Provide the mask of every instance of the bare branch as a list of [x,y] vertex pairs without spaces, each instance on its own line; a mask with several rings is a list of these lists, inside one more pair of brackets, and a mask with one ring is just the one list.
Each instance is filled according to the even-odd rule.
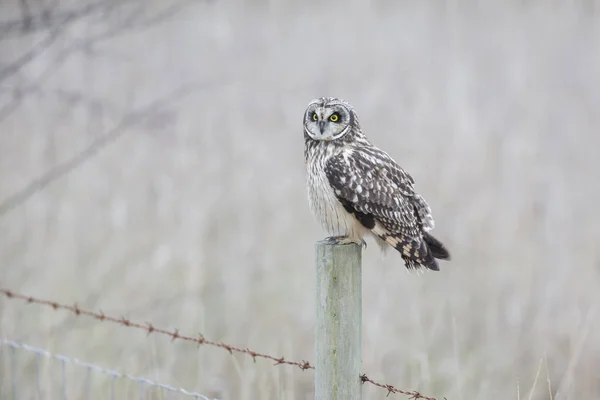
[[[0,82],[6,80],[15,74],[55,42],[61,32],[68,23],[84,17],[90,16],[96,12],[111,13],[117,6],[122,7],[126,5],[135,6],[124,18],[120,17],[116,22],[114,21],[102,32],[83,39],[78,39],[57,54],[50,66],[43,72],[34,85],[40,85],[72,55],[79,51],[84,51],[89,55],[96,55],[95,47],[102,42],[133,30],[146,28],[161,22],[198,0],[182,0],[152,15],[144,16],[142,9],[144,2],[135,3],[131,1],[121,3],[117,2],[106,5],[106,1],[94,3],[82,8],[59,14],[60,18],[53,15],[52,19],[56,27],[53,34],[40,43],[22,57],[0,70]],[[0,109],[0,122],[19,107],[22,97]],[[0,24],[0,38],[2,29]],[[104,3],[104,8],[100,6]]]
[[61,32],[59,29],[55,29],[43,40],[35,45],[32,49],[12,63],[0,70],[0,82],[10,77],[16,73],[24,66],[30,62],[36,57],[47,49],[56,41],[59,36]]
[[88,16],[96,12],[111,10],[132,0],[118,2],[108,2],[105,0],[101,0],[78,7],[70,9],[60,10],[51,10],[48,8],[37,14],[32,14],[30,9],[26,0],[21,0],[22,19],[5,21],[0,22],[0,38],[5,39],[22,35],[55,28],[59,26],[64,26]]
[[144,121],[144,120],[158,112],[163,107],[171,101],[186,96],[199,87],[199,85],[187,85],[175,90],[168,95],[156,100],[144,107],[125,116],[117,126],[107,133],[95,140],[86,148],[74,156],[50,169],[41,176],[32,181],[22,189],[7,198],[0,203],[0,218],[7,213],[24,202],[32,196],[42,190],[55,181],[77,168],[96,155],[100,151],[116,141],[126,133],[126,129]]

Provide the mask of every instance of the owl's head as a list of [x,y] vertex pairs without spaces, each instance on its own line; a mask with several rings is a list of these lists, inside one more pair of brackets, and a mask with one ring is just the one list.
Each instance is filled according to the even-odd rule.
[[308,105],[304,115],[304,129],[305,133],[310,139],[318,141],[333,141],[342,138],[358,126],[358,120],[353,108],[350,104],[343,100],[337,98],[327,97],[323,97],[312,100]]

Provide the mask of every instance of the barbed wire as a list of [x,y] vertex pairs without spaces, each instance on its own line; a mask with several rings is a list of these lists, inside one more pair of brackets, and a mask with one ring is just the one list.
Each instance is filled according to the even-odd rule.
[[[0,339],[0,346],[3,345],[16,349],[22,350],[51,359],[60,361],[63,365],[61,369],[63,374],[62,381],[62,388],[64,394],[67,391],[64,364],[69,364],[86,368],[88,373],[86,380],[86,398],[91,398],[90,393],[91,391],[89,374],[94,371],[112,378],[111,389],[111,400],[115,398],[115,380],[119,378],[128,379],[139,383],[142,387],[145,385],[166,390],[169,392],[175,392],[195,398],[197,400],[214,400],[202,394],[165,384],[155,382],[146,378],[138,377],[123,373],[86,362],[60,354],[52,353],[46,350],[38,348],[25,344],[6,339]],[[39,359],[36,356],[36,374],[40,374]],[[39,377],[36,378],[36,388],[38,394],[40,392],[39,383]],[[16,395],[16,385],[13,381],[13,395]],[[13,371],[13,380],[14,376],[15,371]]]
[[[287,360],[283,357],[275,357],[267,354],[254,351],[249,348],[242,348],[221,342],[212,341],[204,338],[201,333],[194,337],[180,333],[179,329],[170,330],[158,327],[149,322],[144,323],[138,322],[122,317],[116,317],[108,315],[101,311],[95,312],[80,308],[77,304],[71,305],[62,304],[57,302],[38,298],[18,293],[9,289],[0,288],[0,293],[9,299],[19,299],[24,301],[29,304],[36,304],[49,307],[55,310],[62,310],[71,312],[77,316],[87,316],[102,322],[106,321],[121,325],[130,328],[134,328],[145,331],[148,335],[153,334],[158,334],[170,337],[172,341],[178,340],[196,343],[198,347],[202,345],[206,345],[219,348],[226,350],[231,354],[237,353],[249,355],[256,362],[257,357],[276,362],[272,365],[289,365],[299,367],[301,370],[316,369],[309,361],[295,361]],[[360,376],[361,383],[368,383],[388,391],[387,396],[391,394],[400,394],[408,396],[409,399],[436,400],[436,398],[425,396],[417,391],[408,391],[396,388],[392,385],[380,383],[369,378],[365,373]]]

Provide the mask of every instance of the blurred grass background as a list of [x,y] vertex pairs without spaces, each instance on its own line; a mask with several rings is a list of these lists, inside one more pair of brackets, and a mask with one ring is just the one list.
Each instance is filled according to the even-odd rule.
[[[331,1],[76,1],[0,2],[0,205],[0,284],[13,290],[152,323],[290,359],[314,361],[314,242],[325,236],[309,212],[304,181],[302,115],[306,105],[314,96],[339,96],[354,104],[366,134],[408,170],[435,212],[437,236],[449,246],[454,258],[436,273],[407,274],[399,256],[391,252],[383,258],[372,244],[363,254],[364,371],[373,379],[447,399],[590,399],[600,397],[600,327],[597,309],[600,298],[600,170],[600,1]],[[34,306],[26,307],[2,298],[0,302],[0,335],[117,370],[197,391],[219,399],[313,399],[313,372],[226,354],[221,350],[188,345]],[[100,145],[66,173],[34,187],[30,183],[70,161],[99,141]],[[385,390],[364,386],[364,399],[384,399]],[[0,393],[9,396],[8,368],[0,368]],[[72,396],[80,396],[81,386],[72,385]],[[11,196],[32,187],[22,198]]]

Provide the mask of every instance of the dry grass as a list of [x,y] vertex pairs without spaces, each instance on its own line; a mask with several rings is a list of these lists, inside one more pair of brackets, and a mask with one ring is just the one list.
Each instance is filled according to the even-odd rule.
[[[63,52],[79,40],[101,31],[110,19],[121,18],[132,9],[127,4],[101,18],[86,18],[65,27],[52,45],[0,85],[0,202],[118,126],[123,116],[184,85],[192,89],[145,118],[120,128],[125,134],[71,172],[30,197],[0,218],[0,285],[28,293],[159,324],[288,358],[313,360],[314,294],[313,242],[324,236],[309,212],[304,185],[301,116],[307,102],[318,95],[341,96],[355,105],[366,133],[410,171],[434,210],[438,235],[454,253],[439,273],[409,275],[393,252],[383,260],[372,245],[364,257],[364,369],[370,376],[400,387],[450,399],[590,399],[600,396],[597,366],[600,361],[600,327],[595,307],[600,301],[600,171],[597,160],[600,143],[600,20],[597,2],[450,2],[446,7],[427,2],[375,2],[367,7],[356,1],[323,4],[315,2],[200,2],[150,27],[132,29],[97,43],[88,51]],[[0,299],[0,335],[123,371],[195,390],[223,399],[311,399],[313,373],[227,355],[222,351],[177,344],[118,328]],[[0,38],[0,69],[15,60],[47,34]],[[383,399],[385,391],[365,387],[365,399]],[[1,3],[2,20],[19,14],[9,4]]]

